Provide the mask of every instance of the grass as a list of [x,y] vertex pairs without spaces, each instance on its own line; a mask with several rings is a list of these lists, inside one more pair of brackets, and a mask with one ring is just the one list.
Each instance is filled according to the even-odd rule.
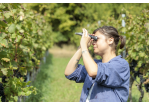
[[[38,89],[36,95],[31,94],[28,98],[27,102],[79,102],[82,89],[83,84],[81,83],[76,83],[73,81],[71,81],[66,78],[65,77],[64,72],[65,68],[71,57],[63,57],[53,56],[52,54],[48,54],[50,55],[47,58],[46,63],[41,66],[41,69],[37,76],[35,81],[31,84],[34,86]],[[138,90],[136,85],[135,87],[136,82],[135,81],[132,88],[132,92],[133,102],[138,102],[140,96],[140,92]],[[144,88],[143,86],[143,88],[145,93],[144,95],[143,102],[148,102],[149,100],[149,96],[146,92]],[[81,59],[79,63],[83,64],[83,60]],[[139,78],[137,78],[137,81],[139,81]]]
[[[70,57],[61,57],[63,58],[57,57],[52,57],[54,56],[50,54],[47,58],[46,63],[41,66],[41,69],[37,76],[35,82],[31,84],[34,86],[38,89],[38,90],[36,95],[31,94],[28,98],[27,102],[79,102],[82,88],[83,84],[81,83],[76,83],[73,81],[68,80],[65,76],[64,73],[65,68],[67,64],[70,59]],[[82,59],[80,62],[83,63]]]

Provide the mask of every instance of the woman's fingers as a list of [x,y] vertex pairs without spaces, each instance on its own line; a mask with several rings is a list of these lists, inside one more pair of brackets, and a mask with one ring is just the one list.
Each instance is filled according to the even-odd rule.
[[88,34],[88,32],[85,28],[81,29],[83,30],[83,36],[86,36],[87,38]]
[[87,31],[84,27],[84,31],[86,37],[87,35]]
[[85,28],[86,36],[88,36],[88,32]]
[[95,34],[91,34],[89,35],[95,36]]
[[82,37],[84,37],[84,28],[82,29],[83,33]]

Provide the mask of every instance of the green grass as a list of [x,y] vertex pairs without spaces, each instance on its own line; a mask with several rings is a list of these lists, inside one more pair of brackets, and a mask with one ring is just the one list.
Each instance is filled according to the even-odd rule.
[[[81,83],[76,83],[67,79],[64,74],[65,68],[71,57],[67,58],[61,57],[63,58],[58,57],[54,57],[50,54],[47,58],[46,63],[41,66],[41,70],[37,76],[35,82],[31,84],[36,87],[38,90],[36,95],[33,95],[33,94],[29,96],[27,101],[32,102],[78,102],[80,99],[80,97],[82,89],[83,84]],[[80,62],[83,63],[82,59]]]
[[[36,95],[31,94],[28,98],[27,102],[79,102],[82,89],[83,83],[76,83],[73,81],[71,81],[66,78],[65,79],[64,71],[66,66],[70,59],[70,57],[56,57],[50,54],[49,55],[47,58],[46,63],[41,66],[41,69],[37,76],[35,81],[31,84],[34,86],[38,89]],[[135,87],[136,82],[134,82],[132,89],[132,94],[133,100],[134,102],[138,102],[140,96],[140,92],[138,90],[136,85]],[[143,100],[144,102],[148,102],[149,101],[149,97],[148,92],[147,94],[144,88],[144,90],[145,94]],[[83,60],[81,59],[79,63],[83,64]],[[139,81],[138,77],[137,80],[138,81]]]

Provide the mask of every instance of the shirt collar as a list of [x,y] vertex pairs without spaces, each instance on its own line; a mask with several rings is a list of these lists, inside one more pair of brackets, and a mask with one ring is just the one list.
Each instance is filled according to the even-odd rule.
[[[119,55],[115,57],[110,60],[111,61],[109,61],[105,63],[110,63],[112,61],[123,57],[120,55]],[[101,61],[102,63],[102,60]]]

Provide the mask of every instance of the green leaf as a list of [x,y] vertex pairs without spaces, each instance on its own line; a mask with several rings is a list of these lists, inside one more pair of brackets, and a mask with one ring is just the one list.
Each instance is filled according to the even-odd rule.
[[2,73],[5,75],[7,75],[7,71],[8,73],[7,68],[1,68]]
[[21,75],[26,75],[27,73],[27,71],[25,67],[20,67],[20,71]]
[[4,16],[7,18],[8,18],[12,15],[11,12],[7,12],[3,14],[5,15]]
[[18,92],[18,96],[25,96],[25,92],[21,91],[22,92]]
[[18,69],[18,67],[13,67],[14,70]]
[[2,83],[2,78],[0,78],[0,83]]
[[16,25],[15,24],[11,24],[8,29],[8,30],[10,33],[14,33],[16,28]]
[[24,30],[22,29],[18,32],[24,33]]
[[10,17],[4,20],[8,21],[7,22],[7,24],[11,24],[15,22],[14,21],[13,17]]
[[12,69],[17,69],[18,68],[17,63],[13,60],[10,61],[10,66],[14,68]]
[[142,63],[142,61],[139,61],[137,66],[140,67],[141,67]]
[[4,91],[5,95],[10,96],[11,92],[10,93],[10,88],[9,87],[5,87]]
[[22,37],[19,35],[18,34],[16,41],[17,42],[19,42],[20,41]]
[[6,27],[7,25],[4,21],[0,21],[0,26],[2,27]]
[[28,96],[33,92],[31,91],[27,91],[26,94],[26,96]]
[[7,55],[7,51],[0,51],[0,59],[2,57],[6,57]]
[[8,47],[8,44],[6,39],[3,39],[8,35],[4,33],[0,33],[0,42],[1,46],[6,47]]
[[21,25],[17,24],[16,27],[19,31],[21,29]]
[[131,54],[133,58],[135,58],[137,54],[136,52],[132,52]]
[[17,9],[14,9],[12,11],[14,15],[17,11]]
[[9,62],[11,60],[7,58],[2,58],[3,61]]
[[29,81],[25,84],[28,85],[29,85],[31,81]]
[[11,36],[11,38],[16,38],[16,34],[14,32]]
[[7,35],[7,33],[6,35],[3,31],[1,34],[0,32],[0,41],[4,39]]
[[4,9],[6,7],[2,4],[0,4],[0,9]]
[[13,72],[14,74],[13,70],[8,70],[7,76],[8,75],[9,76],[13,76]]
[[16,87],[16,85],[17,84],[13,83],[17,81],[12,81],[12,83],[10,87],[11,90],[14,91],[15,91]]
[[6,39],[2,39],[4,40],[1,40],[0,44],[4,47],[8,47],[8,44]]
[[18,96],[15,96],[13,97],[16,103],[18,100]]
[[140,52],[139,55],[141,57],[145,57],[145,53],[144,52]]

